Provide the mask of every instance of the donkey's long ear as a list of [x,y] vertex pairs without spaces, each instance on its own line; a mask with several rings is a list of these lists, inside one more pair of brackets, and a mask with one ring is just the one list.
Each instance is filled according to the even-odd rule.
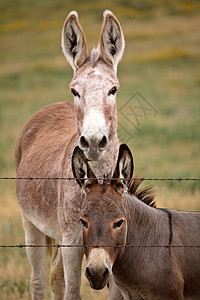
[[83,32],[82,28],[79,22],[78,15],[76,11],[71,11],[73,12],[70,12],[65,21],[62,32],[62,40],[61,42],[62,50],[67,60],[71,65],[74,70],[76,70],[88,57],[88,50],[84,33]]
[[130,150],[126,144],[121,144],[119,150],[118,159],[115,171],[112,177],[117,179],[112,181],[114,185],[115,183],[116,189],[119,193],[123,193],[127,188],[129,184],[130,181],[129,178],[132,178],[134,166],[133,159],[132,155]]
[[101,33],[100,42],[100,47],[101,57],[107,62],[112,64],[116,72],[117,66],[122,57],[125,45],[125,43],[123,33],[120,24],[117,19],[111,11],[107,10],[104,13],[104,19]]
[[75,147],[72,157],[72,166],[73,174],[78,184],[79,184],[85,193],[89,192],[94,185],[98,184],[98,182],[94,174],[90,168],[86,158],[83,151],[82,151],[79,146]]

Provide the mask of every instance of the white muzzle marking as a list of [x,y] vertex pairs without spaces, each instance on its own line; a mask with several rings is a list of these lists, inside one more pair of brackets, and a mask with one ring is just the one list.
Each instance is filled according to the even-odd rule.
[[103,115],[94,109],[92,109],[86,116],[83,125],[83,132],[79,139],[79,146],[84,152],[86,156],[89,160],[98,160],[102,157],[102,153],[108,148],[109,144],[109,142],[107,136],[105,119],[104,119]]
[[108,253],[103,249],[96,248],[91,250],[86,268],[85,274],[90,283],[90,286],[94,289],[99,290],[105,287],[112,273],[112,264],[109,257]]

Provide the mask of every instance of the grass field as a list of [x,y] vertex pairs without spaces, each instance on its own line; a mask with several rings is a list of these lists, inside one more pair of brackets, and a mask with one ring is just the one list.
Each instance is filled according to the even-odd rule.
[[[135,164],[135,173],[147,178],[156,177],[176,178],[183,177],[200,178],[200,143],[200,68],[200,1],[145,0],[137,1],[108,1],[102,0],[97,2],[87,1],[54,1],[0,0],[0,165],[0,177],[15,176],[14,151],[16,140],[24,124],[32,114],[45,105],[58,101],[73,101],[68,88],[73,73],[61,52],[60,41],[62,25],[69,11],[76,9],[80,16],[80,21],[84,29],[90,49],[97,45],[102,21],[102,14],[105,9],[111,9],[119,19],[125,35],[126,47],[123,59],[119,66],[118,75],[121,86],[117,99],[118,105],[119,135],[122,141],[127,142],[133,151]],[[29,288],[30,269],[24,249],[9,249],[0,249],[0,299],[30,299]],[[0,244],[24,244],[24,236],[19,209],[15,194],[15,181],[0,180]],[[165,181],[155,182],[157,194],[156,198],[159,207],[193,210],[200,210],[200,183],[192,181],[184,182]],[[107,290],[96,292],[91,290],[83,276],[82,294],[84,299],[107,299]],[[48,291],[47,299],[51,298]]]

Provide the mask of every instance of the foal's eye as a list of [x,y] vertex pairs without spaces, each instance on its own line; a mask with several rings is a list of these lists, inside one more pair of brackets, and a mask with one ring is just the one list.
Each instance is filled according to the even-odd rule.
[[117,87],[115,86],[108,92],[108,96],[113,95],[115,95],[117,91]]
[[120,228],[122,225],[124,221],[123,219],[120,220],[114,223],[113,228],[115,229],[116,228]]
[[76,96],[80,98],[80,96],[78,92],[73,88],[71,88],[71,91],[75,98]]
[[88,224],[85,220],[81,218],[80,220],[84,228],[88,229]]

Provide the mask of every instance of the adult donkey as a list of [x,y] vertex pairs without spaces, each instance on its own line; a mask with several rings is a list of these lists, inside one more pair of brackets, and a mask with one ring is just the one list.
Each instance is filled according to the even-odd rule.
[[[74,105],[69,103],[55,103],[44,108],[35,114],[25,125],[19,137],[16,147],[16,163],[17,177],[72,177],[71,158],[74,148],[78,143],[87,158],[94,173],[98,176],[109,173],[113,170],[116,161],[118,148],[116,96],[119,85],[116,73],[118,63],[123,55],[124,45],[124,37],[119,23],[115,16],[109,11],[105,11],[101,34],[99,48],[93,50],[89,56],[85,37],[78,19],[77,13],[73,11],[68,16],[64,24],[62,35],[62,49],[68,61],[74,70],[74,76],[70,84],[70,89],[74,96]],[[83,197],[75,180],[41,180],[17,180],[17,195],[20,206],[25,233],[26,244],[37,245],[45,245],[46,236],[56,239],[61,244],[82,245],[82,229],[79,219],[80,210],[82,206]],[[51,283],[54,299],[63,299],[66,285],[66,299],[80,299],[81,265],[84,250],[80,247],[66,248],[58,249],[52,269]],[[45,269],[44,262],[45,248],[34,247],[36,248],[27,248],[27,254],[32,268],[31,283],[31,291],[32,299],[44,299],[46,286],[45,279]],[[62,279],[65,274],[65,283]]]
[[182,211],[162,209],[155,208],[152,191],[148,188],[138,191],[138,181],[132,183],[126,194],[128,178],[132,177],[133,169],[133,162],[131,153],[126,145],[120,145],[119,156],[113,177],[110,183],[99,184],[80,149],[76,148],[73,155],[73,168],[75,177],[83,177],[77,181],[85,193],[85,199],[81,213],[81,221],[83,225],[83,236],[87,261],[86,274],[91,286],[96,289],[100,289],[104,287],[112,273],[125,299],[133,299],[133,293],[138,292],[146,299],[172,299],[177,300],[192,299],[200,300],[200,212]]

